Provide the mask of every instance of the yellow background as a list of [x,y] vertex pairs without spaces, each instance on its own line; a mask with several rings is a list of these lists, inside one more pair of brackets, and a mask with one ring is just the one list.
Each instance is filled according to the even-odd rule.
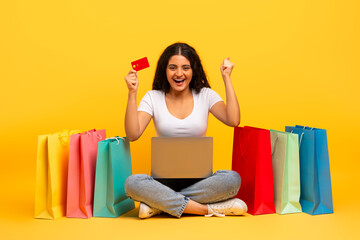
[[[23,239],[31,236],[38,239],[74,239],[82,237],[97,239],[133,238],[152,239],[184,238],[208,239],[254,237],[273,238],[332,238],[359,239],[359,171],[358,136],[360,128],[359,68],[360,47],[359,0],[310,0],[298,1],[276,0],[235,1],[193,0],[172,1],[58,0],[15,0],[0,2],[0,50],[1,108],[0,225],[2,239]],[[218,218],[186,217],[179,219],[159,217],[143,221],[136,219],[137,209],[118,219],[102,219],[94,218],[87,220],[62,218],[54,221],[33,220],[37,136],[66,128],[83,130],[106,129],[108,136],[124,135],[124,116],[127,98],[127,89],[123,78],[132,67],[129,62],[147,56],[151,67],[139,73],[140,84],[138,94],[138,102],[151,87],[157,59],[166,46],[178,41],[187,42],[198,50],[212,87],[225,99],[225,92],[219,69],[222,60],[227,57],[236,64],[232,76],[233,83],[240,105],[243,125],[283,130],[285,125],[301,124],[327,129],[335,214],[312,217],[303,213],[283,216],[275,215]],[[233,130],[210,116],[207,136],[214,136],[214,170],[231,168],[232,142]],[[150,138],[155,135],[152,122],[141,139],[131,144],[133,173],[150,173]]]

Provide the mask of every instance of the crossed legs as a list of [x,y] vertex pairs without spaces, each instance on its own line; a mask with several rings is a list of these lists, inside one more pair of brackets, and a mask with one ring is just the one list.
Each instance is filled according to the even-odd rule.
[[125,186],[125,190],[128,197],[136,201],[140,201],[152,207],[168,213],[176,217],[180,217],[184,213],[200,215],[204,215],[208,213],[208,208],[207,204],[226,200],[235,196],[240,188],[240,177],[236,172],[228,170],[221,170],[214,173],[213,175],[177,192],[155,180],[151,177],[145,174],[138,174],[130,176],[126,181]]

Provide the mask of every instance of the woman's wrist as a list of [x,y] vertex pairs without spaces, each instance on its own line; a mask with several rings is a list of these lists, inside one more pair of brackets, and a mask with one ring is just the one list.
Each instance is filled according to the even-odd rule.
[[231,82],[231,77],[227,75],[222,75],[222,77],[225,83],[226,82]]
[[136,98],[137,94],[137,92],[136,91],[132,92],[134,91],[129,91],[128,94],[128,98]]

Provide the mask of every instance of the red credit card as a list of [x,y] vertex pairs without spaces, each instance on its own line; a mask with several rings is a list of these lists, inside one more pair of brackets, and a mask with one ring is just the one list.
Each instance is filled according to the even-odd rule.
[[143,57],[145,58],[142,58],[138,60],[131,62],[132,68],[137,71],[144,69],[148,67],[149,67],[149,63],[147,57]]

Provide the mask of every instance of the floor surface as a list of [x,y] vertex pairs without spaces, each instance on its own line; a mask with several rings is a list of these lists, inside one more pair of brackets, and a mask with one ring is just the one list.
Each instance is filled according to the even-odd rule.
[[137,219],[138,209],[138,203],[135,209],[126,214],[115,219],[100,218],[82,219],[70,219],[65,217],[55,220],[42,220],[33,218],[34,204],[34,186],[33,182],[18,184],[9,184],[7,190],[5,183],[4,195],[1,200],[1,213],[0,217],[1,239],[112,239],[170,239],[240,239],[244,238],[259,239],[360,239],[360,223],[359,219],[360,209],[358,202],[359,193],[355,193],[350,190],[358,188],[359,182],[347,176],[332,175],[335,214],[313,216],[303,213],[283,215],[274,214],[254,216],[248,215],[237,217],[228,216],[224,218],[213,217],[209,218],[198,216],[185,216],[179,219],[166,215],[162,215],[143,220]]

